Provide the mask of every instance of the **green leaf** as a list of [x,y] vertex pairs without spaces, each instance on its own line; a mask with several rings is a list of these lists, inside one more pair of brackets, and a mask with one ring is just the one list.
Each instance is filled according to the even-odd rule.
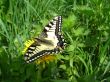
[[69,82],[71,81],[65,80],[54,80],[51,82]]

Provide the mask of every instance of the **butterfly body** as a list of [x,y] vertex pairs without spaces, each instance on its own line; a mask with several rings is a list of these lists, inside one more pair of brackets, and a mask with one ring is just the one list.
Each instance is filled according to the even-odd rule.
[[45,26],[43,31],[42,32],[38,37],[34,38],[34,43],[32,43],[26,51],[25,55],[24,56],[27,63],[34,61],[39,58],[43,57],[43,56],[52,54],[60,52],[61,48],[62,50],[64,45],[64,40],[61,33],[61,27],[62,17],[60,16],[55,17],[53,20],[52,20]]

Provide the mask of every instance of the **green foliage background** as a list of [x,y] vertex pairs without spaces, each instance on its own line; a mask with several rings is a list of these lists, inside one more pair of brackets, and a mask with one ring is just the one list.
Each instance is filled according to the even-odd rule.
[[[109,82],[110,80],[110,1],[108,0],[0,0],[0,82]],[[58,59],[59,60],[48,63],[45,64],[45,68],[41,63],[41,65],[37,65],[34,63],[29,64],[25,64],[23,59],[22,52],[24,46],[23,43],[27,40],[38,35],[41,31],[42,27],[44,27],[49,21],[51,19],[55,16],[56,16],[60,15],[63,17],[62,30],[65,39],[67,44],[67,46],[63,53],[58,55]]]

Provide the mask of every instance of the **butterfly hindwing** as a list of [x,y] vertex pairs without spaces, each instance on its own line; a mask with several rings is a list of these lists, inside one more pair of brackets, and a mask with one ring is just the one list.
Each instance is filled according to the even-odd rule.
[[30,46],[27,50],[25,54],[25,59],[27,63],[31,62],[45,55],[50,55],[51,53],[55,53],[60,51],[60,48],[62,48],[63,50],[64,42],[61,32],[61,28],[62,18],[61,16],[58,16],[56,17],[52,20],[49,22],[50,23],[46,25],[43,30],[41,34],[36,38],[35,37],[35,42],[32,44]]

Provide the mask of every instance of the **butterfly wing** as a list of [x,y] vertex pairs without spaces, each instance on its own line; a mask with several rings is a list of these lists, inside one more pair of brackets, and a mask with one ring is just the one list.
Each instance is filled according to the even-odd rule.
[[30,46],[27,50],[26,54],[25,55],[25,59],[27,62],[28,63],[33,61],[43,56],[58,52],[59,52],[61,47],[63,49],[64,44],[64,40],[61,33],[61,29],[62,17],[60,16],[55,17],[53,20],[52,19],[49,23],[49,24],[46,25],[43,30],[41,34],[36,38],[35,37],[35,42],[31,45]]

